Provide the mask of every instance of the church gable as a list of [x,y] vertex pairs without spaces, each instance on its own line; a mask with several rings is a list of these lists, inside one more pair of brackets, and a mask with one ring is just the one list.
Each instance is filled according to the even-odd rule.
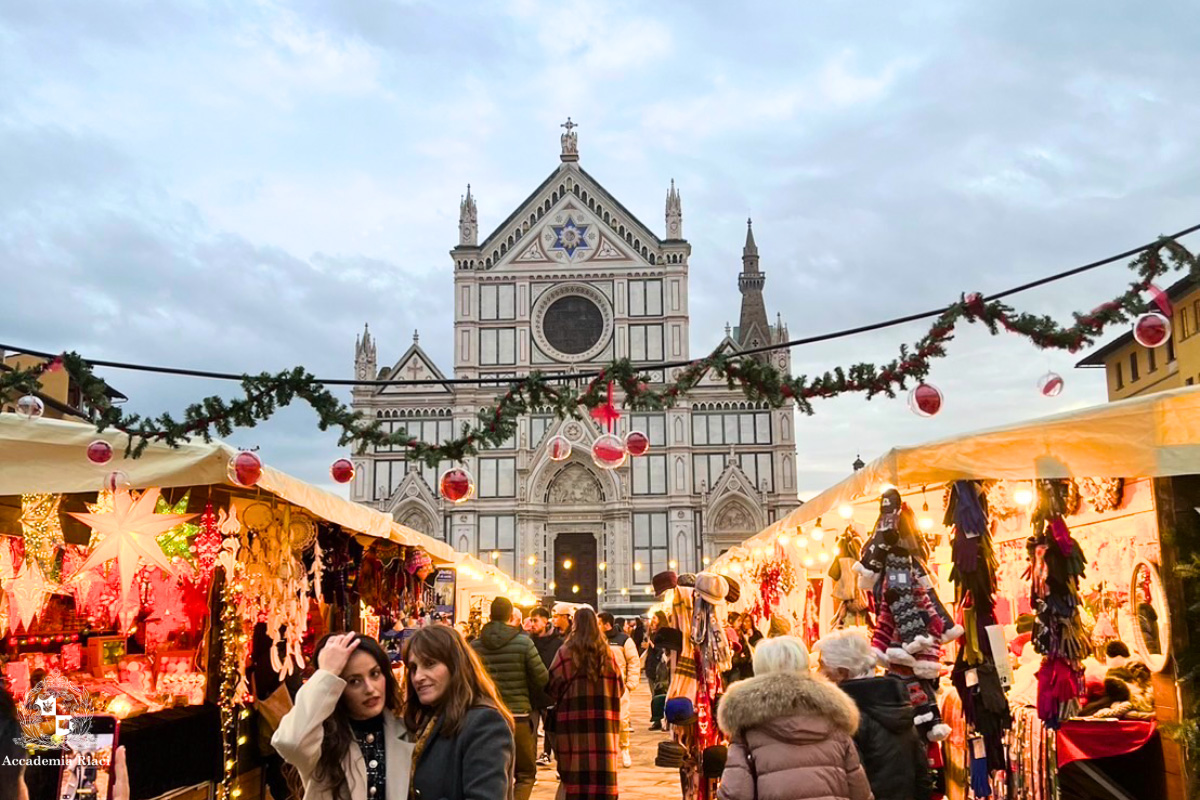
[[576,166],[565,166],[555,172],[504,222],[481,245],[485,268],[533,266],[573,266],[581,264],[645,266],[661,263],[660,240],[585,172]]
[[[418,344],[414,343],[389,372],[380,378],[386,380],[446,380],[444,376]],[[379,395],[397,395],[443,393],[451,393],[450,385],[445,384],[402,384],[382,386]]]

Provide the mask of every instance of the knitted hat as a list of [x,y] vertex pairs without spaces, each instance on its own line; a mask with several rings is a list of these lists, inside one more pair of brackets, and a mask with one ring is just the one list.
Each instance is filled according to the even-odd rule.
[[698,716],[695,711],[692,701],[685,697],[667,699],[664,710],[667,723],[674,725],[688,725],[698,723]]
[[690,573],[686,573],[678,576],[678,586],[683,587],[693,587],[696,585],[697,575]]
[[725,601],[731,604],[737,602],[740,598],[740,584],[732,578],[727,576],[723,576],[729,586],[728,591],[725,597]]
[[702,598],[715,605],[724,602],[729,589],[728,583],[724,577],[713,573],[703,572],[696,576],[695,592]]
[[423,550],[417,547],[413,547],[409,549],[406,560],[406,569],[411,574],[416,574],[418,571],[432,567],[432,561],[429,555]]
[[678,584],[678,575],[673,571],[667,571],[656,574],[652,579],[652,585],[655,595],[661,595],[670,589],[675,588]]
[[720,778],[724,770],[726,764],[728,751],[726,746],[720,745],[713,745],[705,748],[702,753],[702,767],[704,776],[708,778]]
[[664,741],[659,743],[655,763],[656,766],[664,768],[679,768],[683,766],[686,755],[686,750],[680,745],[673,741]]
[[775,613],[771,618],[769,626],[768,638],[772,638],[789,635],[792,629],[791,623],[785,618]]

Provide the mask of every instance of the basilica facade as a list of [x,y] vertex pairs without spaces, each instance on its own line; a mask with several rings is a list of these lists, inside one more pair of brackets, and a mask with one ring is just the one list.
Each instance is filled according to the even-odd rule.
[[[651,604],[650,577],[661,570],[697,571],[730,546],[753,534],[798,505],[793,410],[756,405],[715,379],[707,379],[676,407],[660,413],[622,412],[615,432],[642,431],[650,438],[650,451],[614,470],[598,469],[591,457],[591,442],[604,432],[591,418],[559,420],[548,411],[521,418],[516,436],[501,448],[485,450],[465,464],[477,484],[474,498],[458,506],[439,497],[438,478],[451,464],[434,469],[406,460],[402,447],[357,455],[352,498],[391,514],[397,521],[496,564],[544,598],[597,604],[615,611],[633,611]],[[378,367],[376,339],[366,329],[356,343],[355,372],[358,379],[423,381],[409,385],[359,386],[353,392],[353,408],[425,441],[443,441],[454,436],[502,391],[506,381],[534,369],[549,373],[586,372],[619,357],[646,364],[652,381],[670,380],[679,370],[654,366],[691,359],[688,295],[690,245],[684,237],[681,195],[672,183],[667,195],[662,236],[637,219],[580,165],[578,134],[568,119],[557,166],[532,194],[487,236],[479,237],[477,209],[470,187],[461,202],[458,245],[450,251],[454,273],[453,369],[445,372],[427,355],[418,338],[389,366]],[[769,323],[757,248],[749,222],[740,271],[729,269],[741,293],[740,324],[721,339],[701,337],[702,356],[719,347],[734,352],[788,340],[783,322]],[[572,442],[570,458],[550,460],[545,443],[557,433]],[[789,369],[787,349],[751,355]],[[449,376],[482,384],[441,384]]]

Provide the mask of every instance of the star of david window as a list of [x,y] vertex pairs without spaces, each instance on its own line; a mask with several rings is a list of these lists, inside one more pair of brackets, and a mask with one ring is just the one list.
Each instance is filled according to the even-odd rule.
[[550,226],[555,238],[550,249],[564,251],[569,258],[573,257],[576,251],[590,248],[586,240],[589,225],[577,225],[572,217],[568,216],[566,222],[562,225],[554,225]]
[[597,344],[603,334],[605,325],[602,311],[593,301],[581,295],[568,295],[555,300],[546,310],[542,319],[542,329],[548,343],[558,352],[568,355],[578,355],[591,349]]

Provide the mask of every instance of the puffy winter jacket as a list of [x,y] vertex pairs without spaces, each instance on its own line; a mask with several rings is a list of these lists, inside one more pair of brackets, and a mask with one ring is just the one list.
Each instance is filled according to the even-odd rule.
[[544,688],[549,680],[549,673],[531,639],[517,628],[498,621],[491,621],[484,626],[478,638],[472,642],[473,649],[478,653],[509,711],[516,715],[531,713],[531,692]]
[[914,728],[912,705],[902,682],[892,677],[873,677],[842,682],[839,687],[855,701],[860,713],[860,724],[854,740],[876,800],[929,800],[932,791],[926,747]]
[[641,662],[636,646],[632,639],[625,633],[614,629],[605,633],[612,652],[615,658],[627,691],[626,695],[635,690],[640,680]]
[[772,673],[737,682],[729,688],[718,708],[718,724],[732,739],[718,793],[719,800],[872,800],[872,792],[852,738],[860,718],[854,702],[834,685],[801,673]]

